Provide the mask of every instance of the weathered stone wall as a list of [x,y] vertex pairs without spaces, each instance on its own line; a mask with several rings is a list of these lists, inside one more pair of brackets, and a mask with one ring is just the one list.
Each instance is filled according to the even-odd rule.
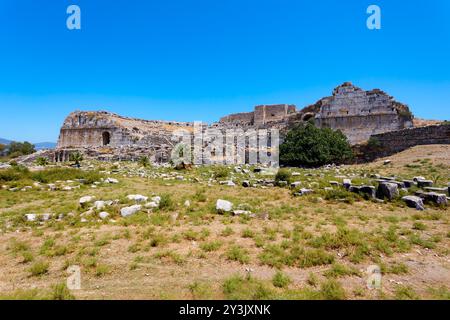
[[287,119],[289,115],[296,112],[296,107],[293,105],[289,105],[286,104],[282,105],[261,105],[255,107],[254,116],[254,125],[263,125],[270,122],[275,122],[282,121]]
[[[412,116],[407,106],[396,101],[390,96],[378,89],[366,91],[356,87],[349,83],[345,83],[333,90],[333,95],[322,99],[298,112],[294,105],[285,104],[256,106],[253,112],[232,114],[220,119],[220,121],[209,126],[205,124],[203,129],[210,128],[221,130],[237,129],[246,131],[254,129],[279,129],[281,142],[288,129],[299,123],[313,119],[318,127],[328,127],[341,130],[348,138],[351,144],[357,144],[368,140],[370,136],[382,133],[403,129],[412,126]],[[173,139],[175,131],[182,130],[192,134],[195,124],[187,122],[179,122],[144,120],[130,118],[107,112],[82,112],[78,111],[69,115],[62,126],[57,148],[57,159],[66,159],[68,154],[60,151],[83,149],[85,153],[95,154],[107,157],[108,152],[116,158],[133,158],[137,155],[145,154],[151,157],[166,158],[157,154],[167,155],[176,144]]]
[[320,110],[315,117],[315,122],[318,127],[329,127],[335,130],[339,129],[347,136],[351,144],[357,144],[368,140],[371,135],[412,127],[412,116],[409,112],[408,107],[396,101],[384,92],[378,89],[370,91],[366,91],[354,86],[350,83],[346,83],[334,89],[333,96],[324,98],[318,103]]
[[356,156],[358,161],[371,161],[377,158],[389,156],[415,146],[421,145],[444,144],[450,144],[450,124],[442,124],[415,128],[411,128],[380,134],[372,135],[371,140],[369,144],[359,145],[355,147]]
[[372,138],[377,140],[385,151],[391,153],[396,153],[407,149],[413,146],[435,144],[450,144],[450,124],[445,124],[443,125],[438,125],[408,129],[381,134],[373,135]]
[[254,112],[249,112],[245,113],[241,113],[233,114],[227,116],[220,119],[219,123],[224,123],[240,125],[246,126],[255,124],[254,123]]
[[351,144],[357,144],[368,140],[371,135],[385,132],[394,131],[404,128],[404,124],[398,116],[391,114],[378,114],[374,115],[361,115],[319,118],[316,118],[316,125],[320,127],[328,127],[337,130],[341,130],[347,137]]
[[274,122],[280,122],[287,121],[290,116],[294,115],[297,111],[295,105],[280,104],[278,105],[264,105],[256,106],[253,112],[232,114],[227,116],[220,119],[219,124],[228,125],[257,126],[255,127],[263,126],[269,123]]
[[157,147],[162,145],[169,144],[173,132],[180,130],[186,130],[190,132],[193,130],[193,123],[183,122],[155,121],[149,121],[124,117],[111,113],[110,112],[75,112],[70,114],[66,119],[61,129],[57,149],[66,148],[82,148],[108,146],[109,147],[117,147],[134,145],[138,146]]

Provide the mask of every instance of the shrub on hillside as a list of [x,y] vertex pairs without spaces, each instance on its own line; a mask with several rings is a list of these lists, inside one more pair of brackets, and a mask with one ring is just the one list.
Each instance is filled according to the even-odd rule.
[[38,157],[35,162],[38,166],[45,166],[49,164],[49,162],[47,158],[42,157]]
[[300,166],[315,167],[333,163],[337,164],[346,162],[354,156],[350,145],[345,135],[340,131],[334,131],[329,128],[318,128],[310,123],[306,123],[298,125],[289,131],[284,142],[280,147],[280,162],[285,165],[294,166]]
[[54,182],[60,180],[73,180],[80,179],[84,180],[84,184],[91,184],[96,181],[98,181],[103,177],[99,173],[92,171],[85,171],[79,170],[72,168],[52,168],[34,172],[30,172],[26,167],[20,166],[15,166],[5,170],[0,170],[0,182],[9,182],[23,180],[30,180],[37,181],[43,183],[49,183]]
[[84,158],[83,154],[77,151],[77,152],[70,154],[69,159],[70,161],[74,162],[74,163],[76,166],[80,166],[81,162],[85,159]]
[[146,156],[142,156],[139,160],[139,165],[145,168],[149,167],[150,165],[150,161],[148,157]]
[[289,183],[290,183],[292,177],[292,173],[287,169],[283,168],[284,169],[279,169],[275,177],[275,181],[277,184],[281,181],[285,181]]

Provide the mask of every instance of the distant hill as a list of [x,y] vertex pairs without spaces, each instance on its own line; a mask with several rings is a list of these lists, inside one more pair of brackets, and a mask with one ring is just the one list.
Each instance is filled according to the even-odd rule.
[[0,138],[0,144],[2,144],[6,145],[12,142],[12,141],[6,139]]
[[55,149],[57,144],[52,142],[42,142],[40,143],[35,143],[35,148],[36,150],[49,149]]
[[[35,145],[35,149],[37,150],[48,149],[55,149],[57,144],[53,142],[40,142],[38,143],[32,143]],[[0,139],[0,144],[9,145],[12,141],[7,139],[1,138]]]

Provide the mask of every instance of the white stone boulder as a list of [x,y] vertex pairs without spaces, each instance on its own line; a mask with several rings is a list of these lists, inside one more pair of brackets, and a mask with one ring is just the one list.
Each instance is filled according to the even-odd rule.
[[137,202],[144,202],[148,200],[148,197],[141,195],[128,195],[127,198],[129,200],[133,200]]
[[142,206],[140,205],[132,205],[134,206],[126,207],[122,208],[121,211],[121,216],[123,217],[127,217],[135,214],[141,210],[142,208]]
[[149,202],[148,202],[144,205],[146,209],[147,208],[151,209],[154,208],[158,208],[159,206],[159,204],[153,201]]
[[27,221],[32,222],[36,221],[37,219],[37,215],[35,214],[25,214],[25,217]]
[[79,203],[81,206],[85,206],[87,204],[92,202],[95,198],[94,196],[85,196],[81,198],[80,197]]
[[225,200],[219,199],[216,204],[216,209],[218,213],[227,213],[232,211],[233,205],[231,202]]
[[99,216],[102,220],[106,219],[111,215],[107,212],[101,212],[100,211]]
[[153,197],[150,199],[157,204],[159,205],[157,206],[159,206],[161,199],[161,197],[157,196]]

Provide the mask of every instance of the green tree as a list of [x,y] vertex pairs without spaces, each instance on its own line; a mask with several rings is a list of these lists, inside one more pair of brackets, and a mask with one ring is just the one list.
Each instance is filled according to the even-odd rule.
[[22,142],[24,143],[18,142],[11,142],[7,147],[7,154],[11,156],[14,155],[14,157],[20,156],[23,155],[27,155],[31,154],[35,152],[35,146],[32,144],[28,142]]
[[304,123],[296,126],[289,131],[284,142],[280,147],[280,162],[285,165],[294,166],[300,166],[315,167],[327,164],[335,163],[337,164],[345,162],[353,157],[353,153],[350,145],[345,135],[340,131],[334,131],[329,128],[318,128],[310,123]]
[[85,159],[84,158],[83,154],[78,151],[77,152],[70,154],[69,159],[70,161],[75,162],[73,163],[77,166],[80,166],[81,162]]

